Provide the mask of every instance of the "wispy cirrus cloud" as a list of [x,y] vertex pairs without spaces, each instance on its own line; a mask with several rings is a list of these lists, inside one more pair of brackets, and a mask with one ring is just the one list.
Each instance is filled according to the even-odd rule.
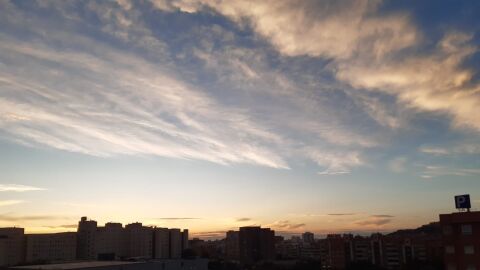
[[36,191],[47,190],[44,188],[37,187],[25,185],[11,184],[0,184],[0,192],[23,192]]
[[[273,106],[258,107],[249,102],[227,103],[207,89],[182,78],[183,67],[177,67],[164,41],[147,26],[132,3],[124,1],[118,3],[92,3],[83,8],[103,24],[101,31],[128,46],[146,51],[146,55],[136,54],[94,39],[87,34],[76,32],[78,25],[65,24],[65,28],[48,28],[38,29],[23,25],[17,18],[32,17],[14,5],[5,4],[5,10],[9,15],[4,17],[4,22],[14,27],[26,27],[39,36],[48,37],[49,43],[40,38],[30,43],[4,32],[0,49],[4,54],[3,62],[9,62],[9,68],[0,67],[0,81],[3,90],[0,96],[0,129],[4,131],[2,137],[34,147],[50,146],[57,149],[102,157],[121,155],[155,155],[174,158],[205,160],[225,165],[243,163],[278,168],[289,168],[288,160],[294,158],[312,159],[330,173],[344,172],[361,164],[358,151],[349,149],[329,149],[326,145],[332,144],[341,148],[375,146],[377,142],[328,116],[319,121],[317,115],[332,115],[310,97],[308,90],[292,91],[299,88],[292,79],[266,65],[266,52],[244,48],[235,44],[223,50],[212,50],[210,44],[218,38],[227,44],[234,39],[233,34],[217,25],[197,33],[203,38],[201,45],[182,53],[184,57],[196,57],[205,62],[204,70],[221,76],[213,87],[240,89],[244,91],[259,89],[272,95]],[[47,5],[60,15],[58,19],[75,18],[79,25],[90,24],[81,18],[82,14],[68,5]],[[40,25],[53,23],[47,19],[35,16],[31,19]],[[302,144],[314,144],[314,149],[322,153],[321,158],[306,147],[298,148]],[[27,58],[30,64],[26,70],[22,64]],[[149,61],[144,56],[150,56],[157,61]],[[339,155],[350,157],[342,160]],[[290,109],[282,111],[286,104]]]
[[44,227],[52,229],[76,229],[78,226],[78,224],[66,224],[68,225],[64,225],[48,226],[44,226]]
[[[414,52],[425,42],[425,35],[414,25],[408,13],[399,11],[380,15],[378,12],[384,1],[304,1],[300,4],[294,1],[265,1],[256,4],[256,8],[251,8],[251,3],[243,1],[213,2],[200,0],[196,1],[160,1],[153,1],[157,8],[168,11],[179,10],[187,12],[200,12],[203,7],[209,7],[226,16],[241,25],[246,24],[272,44],[281,53],[287,56],[308,56],[332,59],[331,67],[334,71],[337,79],[347,83],[357,89],[381,92],[396,96],[400,102],[420,110],[446,112],[452,116],[454,126],[466,126],[480,131],[480,125],[475,117],[478,113],[480,98],[477,94],[480,86],[474,82],[474,71],[461,66],[463,61],[477,52],[478,48],[472,44],[472,34],[459,31],[446,32],[443,38],[437,42],[437,46],[427,55],[419,55]],[[366,111],[381,124],[392,127],[398,127],[398,121],[385,114],[375,114],[378,107],[366,106]],[[405,54],[407,49],[413,50],[412,54]]]
[[429,166],[424,166],[423,171],[421,177],[425,179],[429,179],[431,178],[445,176],[462,176],[460,177],[469,176],[480,175],[480,169],[474,168],[461,168],[455,167],[439,166],[427,165]]
[[480,154],[480,144],[477,142],[466,141],[466,142],[455,143],[447,145],[437,146],[421,146],[418,150],[423,153],[432,155],[437,156],[462,155],[473,155]]
[[[250,164],[275,168],[290,168],[290,160],[313,161],[319,168],[319,175],[345,175],[371,163],[371,150],[385,147],[400,129],[408,125],[409,117],[418,111],[441,112],[456,127],[476,127],[475,118],[478,108],[478,87],[472,79],[474,72],[463,67],[462,63],[477,52],[471,34],[453,30],[446,32],[440,40],[428,40],[406,11],[381,12],[384,1],[286,1],[265,1],[253,4],[245,1],[166,1],[134,2],[124,0],[115,2],[100,2],[78,5],[43,3],[43,7],[52,11],[52,17],[32,16],[31,11],[9,2],[2,3],[2,23],[8,28],[23,30],[31,35],[16,36],[10,31],[2,32],[1,61],[9,64],[0,66],[0,128],[3,138],[35,147],[45,147],[102,157],[121,155],[147,156],[152,155],[181,159],[203,160],[225,165]],[[210,15],[228,18],[235,24],[208,23],[183,25],[173,40],[153,26],[160,22],[143,13],[153,6],[159,12],[181,11],[177,15],[193,20],[189,13],[208,11]],[[254,32],[245,46],[245,35],[237,35],[239,31]],[[95,27],[87,17],[95,18],[99,25]],[[98,28],[94,34],[80,29]],[[424,50],[423,44],[434,44]]]
[[19,222],[40,221],[46,221],[55,220],[68,219],[69,217],[62,216],[48,215],[13,215],[8,213],[6,214],[0,214],[0,221],[3,222]]
[[355,213],[330,213],[326,215],[330,216],[352,216],[357,214]]
[[4,206],[8,206],[24,203],[24,201],[20,200],[0,200],[0,207]]
[[371,217],[378,218],[392,218],[395,216],[384,214],[374,214],[376,215],[371,215]]
[[[29,81],[21,80],[14,68],[1,70],[0,82],[4,85],[4,94],[8,95],[16,89],[15,97],[0,99],[2,115],[17,115],[16,119],[3,119],[0,123],[0,127],[19,140],[29,144],[41,144],[64,150],[99,156],[108,156],[120,154],[139,155],[147,154],[188,159],[201,159],[223,164],[236,163],[249,163],[278,168],[288,168],[283,158],[273,153],[259,142],[263,140],[270,142],[279,141],[280,137],[257,126],[246,116],[232,108],[226,109],[202,92],[197,91],[165,74],[159,69],[140,59],[116,52],[105,52],[106,59],[83,53],[69,52],[58,54],[42,45],[34,46],[17,43],[15,50],[4,42],[1,50],[9,50],[19,58],[33,57],[39,61],[30,65],[32,72],[48,62],[54,62],[67,69],[76,69],[83,77],[78,76],[53,67],[44,71],[70,82],[67,88],[68,94],[59,92],[57,81],[53,80],[48,82],[39,79],[40,74],[31,77]],[[96,100],[95,107],[89,103],[90,98]],[[90,92],[80,91],[80,88],[94,90]],[[56,111],[68,111],[61,116]],[[51,106],[51,102],[56,102],[57,106]],[[108,121],[109,129],[104,128]],[[188,106],[192,102],[195,106]],[[142,104],[141,108],[135,104]]]
[[424,146],[419,149],[420,152],[428,154],[437,155],[448,155],[449,153],[449,151],[447,149],[438,147],[430,147]]
[[197,220],[202,218],[194,217],[161,217],[159,218],[153,218],[156,220],[175,221],[180,220]]

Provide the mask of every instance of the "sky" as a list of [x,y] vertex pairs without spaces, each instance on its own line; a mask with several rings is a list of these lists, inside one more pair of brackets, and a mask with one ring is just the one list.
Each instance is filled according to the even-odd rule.
[[270,227],[284,235],[310,231],[319,235],[338,232],[384,232],[415,227],[438,220],[438,214],[454,212],[453,195],[471,194],[473,209],[480,209],[480,1],[294,0],[216,0],[18,1],[0,0],[0,226],[22,226],[30,233],[72,231],[82,215],[102,223],[113,221],[128,223],[138,221],[155,226],[189,228],[192,237],[219,238],[228,230],[250,225]]

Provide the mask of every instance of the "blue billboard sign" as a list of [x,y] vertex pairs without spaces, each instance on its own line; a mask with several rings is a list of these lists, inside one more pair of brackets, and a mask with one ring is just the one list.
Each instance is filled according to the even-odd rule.
[[467,194],[463,195],[459,195],[455,196],[455,204],[457,209],[470,209],[471,207],[470,198],[471,197]]

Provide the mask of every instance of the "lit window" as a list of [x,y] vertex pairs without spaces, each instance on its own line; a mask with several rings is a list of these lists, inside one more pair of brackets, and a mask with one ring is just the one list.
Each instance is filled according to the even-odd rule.
[[466,245],[468,246],[464,246],[464,253],[467,254],[474,254],[474,249],[473,245]]
[[445,252],[448,254],[454,254],[455,252],[455,247],[453,246],[446,246],[445,248]]
[[472,225],[468,224],[465,224],[461,226],[461,230],[463,235],[471,235],[472,233]]
[[452,226],[450,225],[446,225],[444,226],[443,227],[443,234],[446,235],[451,235],[453,230],[452,231]]

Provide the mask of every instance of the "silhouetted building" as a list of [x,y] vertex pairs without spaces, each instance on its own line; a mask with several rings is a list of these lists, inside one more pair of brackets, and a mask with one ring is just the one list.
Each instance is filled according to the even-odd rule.
[[445,252],[444,259],[445,265],[447,270],[461,270],[466,269],[471,270],[480,269],[480,211],[474,212],[461,212],[449,214],[440,214],[440,221],[442,228],[444,250]]
[[177,259],[181,258],[182,252],[182,234],[180,229],[171,229],[169,230],[170,236],[170,258],[173,259]]
[[189,241],[189,246],[193,252],[193,253],[202,258],[215,259],[225,259],[225,240],[209,240],[207,241],[196,238]]
[[347,262],[347,254],[346,250],[348,250],[345,239],[341,235],[335,234],[327,235],[327,238],[320,241],[321,245],[321,260],[323,268],[332,269],[345,269]]
[[135,223],[129,224],[125,226],[126,237],[127,249],[127,257],[132,257],[153,258],[153,228],[144,226],[143,227],[142,223],[137,222]]
[[182,251],[183,251],[189,248],[189,233],[188,229],[184,229],[182,232]]
[[2,242],[1,246],[3,246],[4,254],[0,256],[5,265],[9,266],[18,264],[24,262],[24,229],[22,228],[10,227],[12,228],[0,228],[0,237],[2,238],[0,242]]
[[68,263],[20,266],[11,268],[14,270],[188,270],[208,270],[208,260],[202,259],[191,259],[189,260],[169,260],[141,261],[137,262],[129,261],[88,261]]
[[314,234],[310,232],[306,232],[302,234],[302,238],[303,242],[308,243],[313,243],[315,241],[314,236]]
[[0,236],[0,267],[9,265],[8,264],[8,259],[7,255],[8,251],[7,246],[7,237],[5,236]]
[[440,267],[442,257],[440,235],[435,232],[431,233],[419,233],[411,229],[409,233],[393,233],[389,235],[373,234],[369,237],[355,236],[350,234],[338,235],[328,235],[326,239],[322,239],[319,241],[321,249],[321,259],[322,267],[326,269],[344,269],[349,266],[362,265],[372,265],[384,269],[411,269],[416,266],[421,265],[435,268]]
[[240,258],[240,253],[239,251],[240,247],[239,236],[239,232],[237,231],[229,231],[226,233],[225,248],[225,254],[227,259],[233,261],[238,261]]
[[170,258],[170,233],[168,228],[154,228],[154,258],[157,259],[166,259]]
[[290,240],[277,241],[275,247],[276,252],[279,258],[284,260],[286,259],[293,260],[300,259],[301,255],[301,243],[297,241],[294,241],[290,239]]
[[97,259],[96,244],[97,226],[97,222],[93,220],[87,220],[87,217],[82,217],[78,224],[77,233],[77,258],[81,260],[93,260]]
[[44,263],[59,262],[74,261],[76,258],[76,252],[77,234],[74,232],[67,232],[63,233],[43,234],[26,234],[26,248],[25,263]]
[[184,250],[188,248],[188,230],[146,227],[139,223],[132,223],[123,227],[121,223],[106,223],[104,227],[98,227],[96,221],[82,217],[78,224],[77,232],[46,234],[34,234],[24,235],[24,228],[0,228],[0,266],[12,266],[24,263],[40,263],[63,262],[78,260],[90,260],[149,259],[180,259]]
[[241,262],[245,264],[250,264],[255,263],[261,261],[267,261],[275,259],[275,244],[274,231],[268,228],[254,227],[241,227],[239,231],[239,257]]
[[96,235],[96,258],[102,260],[112,260],[126,257],[127,253],[127,247],[126,249],[127,242],[125,230],[121,223],[114,223],[110,222],[106,223],[104,227],[98,227]]

